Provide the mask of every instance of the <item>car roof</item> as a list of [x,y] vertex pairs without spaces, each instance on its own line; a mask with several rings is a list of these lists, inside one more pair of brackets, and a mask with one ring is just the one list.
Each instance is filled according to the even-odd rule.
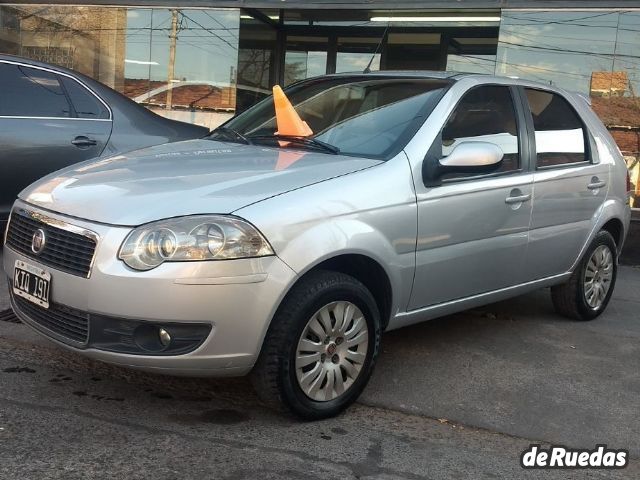
[[365,76],[375,77],[398,78],[405,78],[444,79],[449,79],[455,81],[467,78],[474,78],[483,83],[503,82],[507,79],[509,83],[527,85],[536,85],[542,88],[549,89],[553,89],[553,86],[546,83],[534,81],[514,76],[502,76],[482,73],[451,71],[413,70],[381,70],[383,71],[361,72],[356,71],[324,75],[315,78],[327,77],[329,78],[342,77]]
[[71,75],[76,76],[80,75],[84,77],[81,73],[53,64],[43,62],[29,58],[17,56],[18,55],[4,54],[0,53],[0,61],[6,61],[13,62],[35,66],[54,70]]
[[[56,65],[10,54],[0,54],[0,62],[13,62],[38,68],[42,68],[70,76],[82,82],[101,97],[107,96],[112,97],[112,93],[117,95],[121,95],[106,85],[80,72]],[[114,101],[113,98],[109,101]],[[117,97],[115,101],[118,101]]]
[[[374,71],[366,73],[357,71],[326,75],[315,77],[316,79],[327,78],[352,77],[362,77],[398,79],[412,78],[442,80],[453,82],[460,81],[466,79],[473,79],[479,84],[506,84],[534,88],[559,93],[565,96],[577,95],[588,103],[590,103],[584,96],[576,92],[568,91],[555,85],[538,81],[535,81],[515,76],[502,76],[490,74],[468,72],[446,71],[416,70],[386,70],[384,71]],[[300,83],[307,81],[303,80]]]

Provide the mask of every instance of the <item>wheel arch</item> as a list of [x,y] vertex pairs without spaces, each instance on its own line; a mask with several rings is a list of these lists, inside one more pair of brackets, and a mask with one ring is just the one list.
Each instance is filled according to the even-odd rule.
[[340,272],[351,276],[364,284],[373,296],[379,309],[382,325],[382,331],[386,328],[390,320],[393,300],[393,290],[390,278],[382,264],[370,256],[360,253],[342,253],[328,258],[327,258],[311,266],[295,281],[294,286],[307,275],[318,270],[327,270]]
[[373,295],[380,312],[381,326],[382,332],[386,329],[392,317],[394,310],[398,308],[398,294],[397,289],[402,287],[393,284],[399,281],[383,266],[383,262],[366,252],[352,249],[338,251],[318,259],[300,270],[292,269],[297,274],[288,286],[271,312],[269,320],[262,332],[259,342],[259,356],[264,347],[264,341],[270,328],[280,309],[293,289],[305,278],[309,275],[320,270],[337,271],[352,276],[364,284]]
[[600,230],[604,230],[610,233],[615,241],[618,252],[620,254],[625,235],[625,231],[623,223],[619,218],[615,217],[610,219],[605,223],[602,226]]
[[611,198],[606,200],[597,212],[590,235],[585,241],[569,271],[573,272],[596,235],[602,230],[608,231],[613,237],[619,254],[622,248],[629,228],[630,216],[630,209],[628,204],[624,204],[619,199]]

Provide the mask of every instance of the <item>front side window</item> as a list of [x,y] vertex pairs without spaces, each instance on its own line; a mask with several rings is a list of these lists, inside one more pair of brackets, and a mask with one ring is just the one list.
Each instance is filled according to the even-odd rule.
[[526,95],[533,119],[537,157],[536,166],[544,168],[584,162],[588,160],[586,145],[586,137],[583,124],[575,111],[562,96],[546,91],[526,88]]
[[[312,138],[338,148],[341,154],[380,159],[388,158],[402,149],[431,112],[450,84],[448,80],[411,78],[404,79],[392,78],[376,78],[341,77],[328,80],[309,81],[288,89],[286,94],[299,115],[309,126],[313,132]],[[241,134],[249,140],[258,141],[259,137],[273,136],[277,130],[273,100],[269,98],[230,121],[224,126]],[[218,139],[215,134],[212,138]]]
[[47,71],[6,63],[0,63],[0,76],[2,83],[0,90],[0,116],[52,117],[61,118],[67,118],[71,116],[71,109],[65,94],[56,75]]
[[[482,86],[477,87],[466,93],[449,118],[442,131],[442,157],[447,157],[460,144],[466,142],[485,142],[492,143],[500,147],[504,154],[501,165],[496,172],[506,172],[520,170],[520,159],[517,121],[515,108],[509,87],[505,86]],[[471,174],[449,174],[442,178],[468,176],[474,176]]]

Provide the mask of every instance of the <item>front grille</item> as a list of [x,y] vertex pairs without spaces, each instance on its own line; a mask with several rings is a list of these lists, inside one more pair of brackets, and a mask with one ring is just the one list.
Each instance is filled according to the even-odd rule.
[[50,305],[49,309],[42,308],[22,298],[11,293],[12,299],[17,310],[39,325],[61,336],[74,341],[85,344],[88,340],[89,318],[88,314],[79,310],[53,303]]
[[[14,211],[11,215],[5,243],[18,252],[39,262],[64,272],[88,278],[96,246],[96,241],[83,235],[59,228],[29,216]],[[38,255],[32,251],[32,240],[34,233],[37,229],[41,229],[45,232],[46,240],[44,248]]]

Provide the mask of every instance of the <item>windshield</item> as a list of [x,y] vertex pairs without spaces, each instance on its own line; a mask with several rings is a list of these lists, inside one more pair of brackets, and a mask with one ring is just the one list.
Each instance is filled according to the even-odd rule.
[[[337,148],[341,154],[379,159],[387,159],[398,153],[415,133],[433,109],[451,83],[447,80],[438,79],[369,77],[341,77],[316,79],[298,84],[286,90],[286,94],[300,117],[307,123],[314,133],[311,138]],[[275,135],[276,123],[273,99],[270,97],[226,123],[223,127],[248,140],[264,141]],[[304,144],[298,142],[290,144],[271,141],[273,145],[288,148],[305,148]]]

